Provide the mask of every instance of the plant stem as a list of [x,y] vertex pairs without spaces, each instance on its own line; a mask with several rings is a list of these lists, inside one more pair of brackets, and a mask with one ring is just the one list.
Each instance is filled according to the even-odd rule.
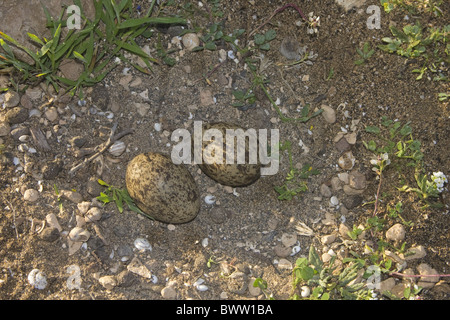
[[382,181],[382,171],[380,171],[380,179],[378,187],[375,201],[375,205],[374,209],[373,216],[376,216],[377,211],[378,207],[379,194],[380,192]]

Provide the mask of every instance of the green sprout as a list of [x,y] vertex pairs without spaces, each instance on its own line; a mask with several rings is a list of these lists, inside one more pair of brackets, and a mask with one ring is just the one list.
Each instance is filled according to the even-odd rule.
[[367,42],[365,42],[362,50],[360,48],[356,48],[357,53],[361,56],[361,59],[356,60],[355,63],[357,65],[361,65],[365,63],[374,53],[375,51],[374,49],[370,49],[370,44]]
[[151,216],[145,213],[138,207],[136,205],[126,189],[120,189],[116,187],[110,185],[98,178],[98,183],[106,188],[105,192],[101,192],[97,199],[105,205],[108,203],[113,202],[115,203],[120,213],[122,213],[124,209],[123,202],[127,205],[130,210],[142,215],[145,217],[154,220]]

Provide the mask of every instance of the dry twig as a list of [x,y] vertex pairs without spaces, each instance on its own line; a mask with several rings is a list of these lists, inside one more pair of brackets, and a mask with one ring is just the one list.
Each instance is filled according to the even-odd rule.
[[127,129],[117,134],[115,134],[118,124],[116,121],[113,126],[110,133],[109,137],[107,141],[97,146],[95,149],[98,150],[97,152],[88,158],[87,157],[84,161],[73,167],[69,170],[69,176],[73,176],[76,172],[82,168],[83,168],[89,163],[105,152],[112,144],[126,135],[133,133],[134,129]]

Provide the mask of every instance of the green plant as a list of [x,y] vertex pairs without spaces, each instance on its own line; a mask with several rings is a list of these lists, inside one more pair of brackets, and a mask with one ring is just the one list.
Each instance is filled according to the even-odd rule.
[[[132,18],[133,8],[132,0],[113,1],[107,0],[94,0],[95,18],[91,21],[83,13],[80,0],[76,0],[73,2],[81,8],[82,30],[71,29],[65,35],[62,31],[66,23],[63,19],[65,8],[55,20],[44,6],[44,11],[47,18],[47,25],[53,38],[46,40],[28,32],[29,37],[39,48],[36,52],[19,43],[11,37],[0,31],[0,44],[4,51],[4,55],[0,55],[0,69],[12,67],[19,73],[19,82],[39,82],[44,80],[47,85],[52,85],[58,93],[62,86],[72,94],[78,93],[82,97],[82,88],[93,85],[103,80],[108,73],[116,67],[115,58],[127,61],[122,52],[127,51],[143,59],[148,68],[151,69],[151,62],[158,63],[156,59],[151,57],[141,49],[135,40],[142,35],[151,35],[147,29],[150,25],[163,24],[184,24],[186,20],[175,17],[150,17],[155,0],[153,0],[149,11],[141,18]],[[84,70],[78,79],[72,80],[58,75],[59,66],[64,59],[75,59],[82,62]],[[14,53],[10,45],[14,46],[23,51],[33,60],[32,64],[20,60]],[[144,72],[149,72],[134,63],[133,66]]]
[[142,215],[145,217],[154,220],[151,216],[145,213],[140,209],[136,206],[133,200],[128,193],[127,189],[120,189],[116,187],[110,185],[98,178],[98,183],[106,188],[105,192],[101,192],[97,199],[105,205],[108,203],[113,202],[115,203],[120,213],[122,213],[124,209],[123,206],[123,201],[127,205],[130,210]]
[[355,48],[359,56],[360,54],[361,59],[359,59],[354,62],[356,65],[360,65],[363,64],[374,54],[375,50],[370,48],[370,44],[367,42],[365,42],[363,46],[362,50],[359,48]]
[[260,50],[263,50],[268,51],[270,48],[270,42],[275,39],[276,35],[276,31],[272,29],[267,30],[264,34],[255,34],[254,37],[254,41],[255,45],[257,45]]
[[380,4],[383,6],[384,10],[388,13],[398,7],[405,9],[412,14],[417,14],[421,12],[431,12],[438,16],[443,14],[443,11],[438,7],[442,4],[443,0],[380,0]]
[[278,199],[281,200],[292,200],[294,196],[298,195],[299,193],[304,192],[308,190],[307,184],[304,180],[308,179],[312,175],[317,175],[320,173],[317,169],[313,169],[310,164],[306,163],[303,166],[301,170],[299,170],[293,166],[291,141],[287,141],[279,147],[279,151],[287,151],[289,159],[289,166],[290,170],[285,178],[283,185],[274,187],[274,190],[279,194]]
[[450,96],[450,94],[448,93],[439,93],[438,95],[439,101],[446,101]]
[[59,194],[59,190],[57,186],[56,185],[55,183],[54,185],[54,189],[55,193],[57,196],[57,200],[60,213],[64,212],[63,211],[63,205],[61,199],[61,195]]
[[270,300],[274,300],[273,294],[268,290],[268,286],[267,281],[261,278],[256,278],[254,282],[253,283],[253,287],[259,287],[266,297],[266,298]]
[[354,281],[358,275],[358,271],[364,267],[364,261],[347,260],[343,263],[351,262],[338,274],[334,272],[336,268],[334,264],[336,256],[332,256],[331,260],[326,265],[320,257],[312,244],[310,247],[308,258],[297,258],[292,274],[293,280],[292,279],[293,293],[291,298],[295,300],[302,298],[295,292],[298,287],[302,285],[312,289],[310,296],[304,298],[315,300],[345,299],[350,300],[372,299],[372,291],[366,288],[366,284],[363,282]]
[[399,191],[410,192],[414,192],[418,195],[420,199],[426,203],[426,206],[431,205],[431,206],[440,208],[444,205],[441,203],[435,202],[431,202],[429,198],[438,198],[440,194],[443,190],[443,185],[448,182],[446,176],[439,172],[442,176],[439,180],[441,182],[437,182],[438,178],[437,178],[435,173],[429,181],[427,176],[417,168],[415,174],[415,180],[417,184],[417,187],[410,187],[406,185],[398,189]]
[[423,65],[419,68],[413,69],[412,72],[419,73],[415,80],[421,80],[428,71],[438,74],[434,78],[435,81],[446,81],[447,77],[445,76],[447,65],[450,61],[449,57],[450,49],[449,37],[450,31],[450,25],[447,25],[442,28],[431,28],[425,29],[418,23],[414,25],[407,24],[401,30],[391,25],[390,30],[394,37],[385,37],[381,39],[385,44],[377,46],[384,51],[408,58],[414,58],[419,60],[417,61]]

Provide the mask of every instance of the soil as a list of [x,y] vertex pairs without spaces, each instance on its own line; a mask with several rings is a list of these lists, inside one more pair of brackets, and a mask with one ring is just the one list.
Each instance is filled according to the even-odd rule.
[[[11,158],[25,158],[18,148],[21,143],[10,135],[3,137],[6,158],[1,169],[0,261],[0,299],[103,299],[162,300],[161,290],[170,282],[178,300],[194,299],[209,300],[224,298],[231,299],[266,299],[263,293],[252,295],[247,288],[248,283],[259,277],[267,281],[268,289],[276,299],[288,299],[292,294],[292,271],[277,264],[281,259],[274,251],[284,233],[295,234],[297,222],[303,222],[315,232],[313,236],[296,235],[301,252],[285,258],[293,264],[302,255],[307,256],[311,243],[321,252],[321,236],[337,232],[338,225],[328,226],[322,223],[326,213],[331,213],[339,221],[343,215],[347,226],[364,224],[373,212],[373,204],[362,205],[374,201],[378,183],[369,161],[374,157],[361,143],[374,138],[363,129],[370,125],[380,126],[382,116],[403,122],[410,121],[414,137],[422,142],[425,172],[442,171],[447,174],[450,167],[448,102],[438,102],[437,93],[449,91],[446,81],[417,80],[411,70],[422,67],[414,61],[378,50],[363,65],[355,65],[356,49],[368,41],[374,49],[383,37],[390,36],[389,25],[404,26],[406,12],[399,9],[389,14],[381,12],[381,29],[367,29],[366,5],[346,11],[332,0],[299,2],[301,9],[321,17],[318,35],[307,35],[305,26],[295,25],[302,18],[291,7],[278,14],[262,30],[274,29],[277,34],[265,55],[271,63],[262,72],[271,96],[290,117],[300,117],[298,108],[308,102],[312,111],[328,104],[336,111],[336,123],[329,123],[320,115],[305,123],[281,121],[264,93],[257,94],[258,100],[245,111],[233,107],[233,89],[245,90],[251,87],[252,76],[240,58],[239,64],[229,60],[210,72],[219,63],[219,49],[231,50],[228,44],[222,42],[216,51],[176,52],[170,55],[178,60],[174,66],[155,65],[149,75],[130,67],[131,82],[124,86],[123,63],[109,74],[102,82],[86,92],[86,106],[79,106],[76,98],[72,102],[79,115],[73,118],[67,102],[52,104],[60,111],[54,124],[40,116],[30,118],[21,125],[52,133],[48,140],[51,150],[44,152],[36,146],[37,153],[28,155],[37,169],[26,173],[12,164]],[[103,190],[99,185],[90,190],[91,181],[101,179],[115,186],[124,187],[126,165],[135,155],[150,151],[170,154],[173,146],[169,134],[178,127],[193,131],[193,120],[233,122],[247,128],[280,129],[280,142],[291,140],[294,166],[300,168],[307,162],[321,173],[308,179],[308,190],[289,201],[278,200],[274,187],[282,185],[289,170],[288,153],[282,153],[279,174],[261,178],[252,185],[232,190],[216,183],[193,165],[187,166],[200,188],[202,203],[198,216],[191,222],[170,228],[166,224],[147,219],[127,209],[121,214],[113,203],[104,206],[102,219],[85,227],[92,234],[86,246],[69,256],[67,234],[76,224],[77,204],[63,198],[61,213],[54,186],[61,190],[75,190],[83,195],[84,201],[90,201]],[[412,270],[418,263],[427,263],[440,274],[449,274],[449,224],[448,207],[422,209],[423,204],[415,194],[396,191],[401,182],[414,185],[414,172],[411,167],[386,170],[378,216],[385,217],[387,204],[394,205],[401,199],[403,206],[402,218],[414,224],[406,227],[406,248],[423,245],[427,253],[425,257],[407,264]],[[341,154],[332,139],[344,128],[349,128],[354,119],[359,119],[357,141],[351,150],[356,159],[355,168],[366,176],[368,184],[359,203],[351,209],[329,207],[330,198],[320,194],[319,187],[344,170],[336,165]],[[283,5],[283,1],[223,1],[220,5],[226,30],[245,29],[242,40],[269,17],[271,12]],[[81,169],[72,178],[67,172],[80,162],[69,142],[79,135],[87,140],[84,147],[95,147],[106,140],[115,121],[119,132],[132,127],[134,132],[121,138],[128,150],[116,158],[107,152],[102,156],[103,168],[97,161]],[[279,48],[283,39],[289,35],[318,55],[311,65],[301,64],[287,68],[278,64],[290,63],[280,53]],[[50,242],[36,231],[49,213],[55,213],[63,230]],[[420,292],[420,299],[449,299],[448,277],[441,277],[442,285]],[[427,13],[410,17],[409,23],[420,18],[423,25],[443,26],[450,3],[443,2],[443,18]],[[194,0],[195,12],[189,18],[194,25],[205,26],[221,18],[209,16],[206,6],[199,8]],[[45,179],[32,174],[55,159],[62,160],[62,168],[55,178]],[[125,270],[135,256],[158,278],[148,279]],[[44,290],[34,289],[28,282],[28,275],[35,267],[46,274],[48,284]],[[81,289],[70,290],[66,285],[71,274],[66,271],[72,264],[80,267]],[[22,194],[27,188],[41,190],[37,202],[26,202]],[[152,247],[151,251],[139,251],[133,246],[136,238],[146,238]],[[98,279],[109,275],[115,276],[117,283],[107,290]],[[364,243],[361,239],[346,249],[362,255]],[[173,37],[166,29],[159,29],[162,43],[167,46]],[[209,290],[199,291],[193,285],[200,277]],[[154,48],[157,36],[138,43]],[[341,202],[349,197],[341,190],[332,192]],[[202,200],[210,193],[217,201],[211,205]],[[36,109],[51,97],[46,95],[42,100],[33,102]],[[385,230],[400,220],[388,217]],[[149,1],[137,2],[145,13]],[[138,110],[134,103],[143,103],[149,110]],[[448,190],[438,201],[448,203]],[[300,140],[309,148],[308,153],[298,145]],[[115,117],[108,119],[105,112],[112,110]],[[148,89],[148,100],[139,95]],[[169,13],[182,8],[166,7]],[[155,131],[155,123],[161,124],[161,131]],[[328,78],[331,68],[335,74]]]

